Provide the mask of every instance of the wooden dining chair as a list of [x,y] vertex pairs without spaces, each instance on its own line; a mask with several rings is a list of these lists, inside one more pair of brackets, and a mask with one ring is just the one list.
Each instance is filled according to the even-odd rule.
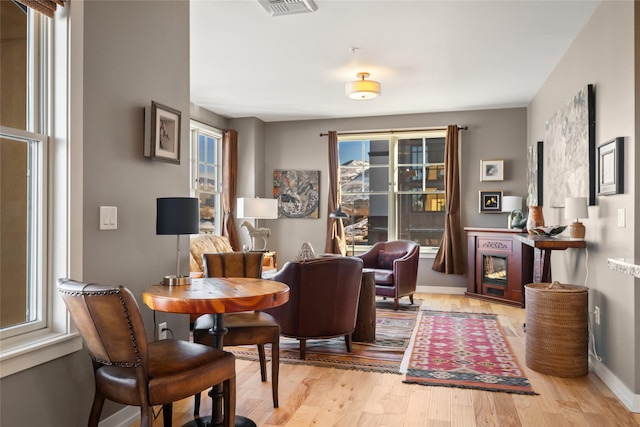
[[[278,408],[279,346],[280,332],[280,325],[271,315],[258,311],[250,311],[250,312],[226,313],[223,318],[224,326],[228,331],[223,338],[224,345],[247,345],[256,344],[258,348],[261,376],[262,382],[267,381],[265,344],[271,344],[272,364],[272,396],[274,408]],[[263,252],[228,252],[226,253],[213,253],[203,254],[203,264],[205,277],[240,277],[261,278],[263,262]],[[213,337],[209,332],[213,325],[213,315],[202,315],[195,320],[193,328],[194,342],[214,346]],[[196,415],[199,407],[199,396],[196,394],[196,404],[193,409]]]
[[172,402],[191,396],[216,384],[223,383],[224,411],[224,427],[232,427],[235,422],[236,390],[235,358],[232,354],[200,344],[170,339],[148,343],[141,314],[133,295],[127,288],[82,283],[67,279],[59,279],[58,288],[74,322],[85,342],[93,362],[95,385],[95,394],[88,422],[89,427],[98,426],[105,399],[127,405],[140,406],[141,427],[151,426],[153,421],[153,406],[162,404],[164,426],[171,426]]

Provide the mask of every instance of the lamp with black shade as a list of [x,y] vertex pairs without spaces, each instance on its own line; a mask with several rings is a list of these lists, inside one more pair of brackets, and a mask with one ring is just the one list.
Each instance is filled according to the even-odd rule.
[[355,256],[355,234],[354,219],[354,215],[350,215],[343,211],[340,205],[339,205],[336,211],[330,213],[328,217],[335,219],[341,219],[339,220],[351,218],[352,238],[352,256]]
[[164,277],[163,283],[168,286],[187,285],[192,282],[190,276],[182,276],[180,273],[180,260],[181,256],[180,243],[180,235],[189,234],[195,234],[199,233],[199,202],[198,198],[184,197],[166,197],[157,199],[156,235],[177,235],[177,250],[176,275],[169,275]]

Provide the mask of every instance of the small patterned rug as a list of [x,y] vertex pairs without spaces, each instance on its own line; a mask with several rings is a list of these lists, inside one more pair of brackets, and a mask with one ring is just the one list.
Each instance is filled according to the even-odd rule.
[[[346,369],[400,374],[400,366],[415,326],[421,301],[416,299],[413,304],[401,302],[399,310],[393,311],[391,300],[379,300],[376,304],[376,340],[370,343],[352,342],[352,353],[347,352],[344,337],[328,339],[307,340],[306,360],[299,360],[299,344],[298,340],[280,336],[280,363],[299,364]],[[233,346],[225,347],[225,351],[230,351],[240,359],[258,361],[257,346],[252,346]],[[269,345],[266,349],[268,361],[271,357]]]
[[413,344],[404,382],[424,385],[469,388],[492,391],[536,395],[507,341],[495,314],[483,314],[429,311],[422,311]]

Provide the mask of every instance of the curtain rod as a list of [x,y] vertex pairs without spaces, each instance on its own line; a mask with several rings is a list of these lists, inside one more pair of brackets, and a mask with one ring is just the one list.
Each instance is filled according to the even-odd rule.
[[[420,132],[438,130],[446,130],[446,127],[435,127],[433,128],[414,129],[398,130],[367,131],[353,132],[338,132],[337,134],[338,136],[347,135],[359,135],[382,134],[407,133],[414,132]],[[468,128],[467,126],[463,126],[457,125],[459,130],[467,130]],[[329,133],[319,133],[320,137],[327,136]]]

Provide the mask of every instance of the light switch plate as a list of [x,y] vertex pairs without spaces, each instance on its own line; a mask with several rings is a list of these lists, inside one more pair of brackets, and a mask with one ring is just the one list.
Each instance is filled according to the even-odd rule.
[[113,230],[117,229],[117,207],[113,206],[100,206],[100,223],[99,230]]
[[618,227],[623,228],[626,226],[626,212],[625,208],[619,208],[617,212],[617,219]]

